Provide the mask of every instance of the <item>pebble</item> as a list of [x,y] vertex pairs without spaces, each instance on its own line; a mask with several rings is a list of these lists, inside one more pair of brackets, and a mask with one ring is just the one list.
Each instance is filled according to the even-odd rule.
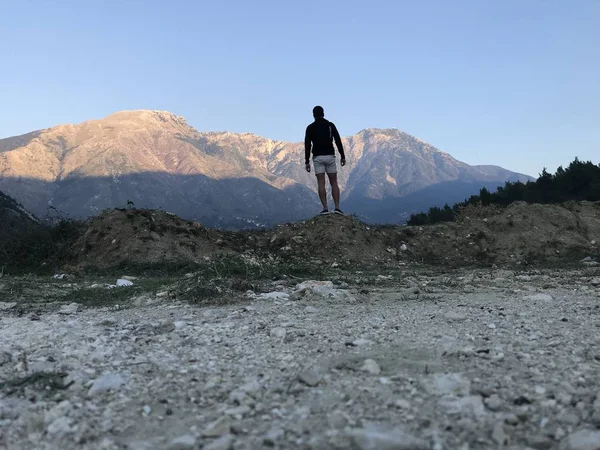
[[467,315],[466,314],[453,311],[448,311],[444,316],[446,320],[451,321],[463,321],[467,319]]
[[427,442],[408,434],[401,430],[396,430],[388,432],[376,430],[362,429],[353,429],[348,433],[357,448],[361,450],[429,450],[429,446]]
[[77,312],[78,312],[80,305],[77,303],[71,303],[67,305],[61,305],[60,310],[59,308],[59,313],[67,315],[68,314],[73,314]]
[[488,408],[489,409],[493,411],[497,411],[501,408],[502,404],[502,400],[500,398],[497,394],[492,394],[489,398],[485,399],[484,403]]
[[303,383],[307,385],[312,387],[316,386],[321,382],[323,378],[323,374],[318,370],[314,368],[309,368],[302,371],[298,374],[298,379]]
[[282,439],[285,435],[285,433],[283,429],[279,428],[271,428],[266,434],[264,437],[263,441],[264,445],[271,447],[272,447],[276,446],[277,442]]
[[126,382],[125,378],[122,374],[118,373],[106,373],[94,380],[88,392],[89,396],[93,396],[109,391],[115,391],[119,390],[124,386]]
[[561,443],[560,450],[600,450],[600,430],[583,429],[570,435]]
[[270,336],[276,338],[281,339],[285,338],[287,332],[285,327],[275,327],[270,330]]
[[230,434],[225,434],[219,438],[203,447],[203,450],[230,450],[233,448],[234,440],[233,436]]
[[227,433],[229,433],[232,425],[231,419],[227,416],[223,416],[206,426],[202,433],[203,437],[219,437]]
[[492,438],[498,445],[502,447],[508,445],[509,441],[508,437],[505,432],[503,423],[501,422],[497,422],[494,427],[492,433]]
[[361,368],[361,370],[369,373],[374,375],[378,375],[381,373],[381,369],[379,365],[375,360],[371,359],[366,359],[368,360],[365,360],[363,365]]
[[197,443],[197,439],[192,435],[182,435],[172,440],[168,447],[168,450],[191,450],[196,448]]

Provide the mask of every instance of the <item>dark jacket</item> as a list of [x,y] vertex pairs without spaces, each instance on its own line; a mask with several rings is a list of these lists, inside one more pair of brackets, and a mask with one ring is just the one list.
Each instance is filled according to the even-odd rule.
[[334,124],[323,118],[318,118],[307,127],[305,137],[305,161],[308,165],[311,152],[311,143],[313,157],[325,155],[335,155],[333,143],[334,140],[342,159],[345,159],[344,151],[341,139],[338,131]]

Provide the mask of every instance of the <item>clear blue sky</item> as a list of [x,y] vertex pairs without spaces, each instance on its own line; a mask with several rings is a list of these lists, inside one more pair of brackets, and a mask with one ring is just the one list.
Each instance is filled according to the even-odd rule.
[[414,135],[470,164],[496,164],[536,176],[544,165],[552,171],[576,157],[600,163],[600,0],[325,0],[321,1],[245,0],[139,0],[0,0],[0,138],[62,123],[76,123],[124,109],[161,109],[183,115],[196,129],[250,132],[276,139],[300,141],[315,104],[321,104],[344,136],[371,127],[395,127]]

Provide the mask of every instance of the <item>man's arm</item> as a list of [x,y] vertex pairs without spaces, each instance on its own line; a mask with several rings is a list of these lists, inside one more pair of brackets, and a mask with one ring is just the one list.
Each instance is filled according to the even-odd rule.
[[309,132],[310,126],[306,129],[304,145],[305,143],[305,164],[309,164],[311,149],[311,137]]
[[342,160],[345,160],[345,155],[340,135],[336,127],[333,123],[331,123],[334,140],[341,157]]

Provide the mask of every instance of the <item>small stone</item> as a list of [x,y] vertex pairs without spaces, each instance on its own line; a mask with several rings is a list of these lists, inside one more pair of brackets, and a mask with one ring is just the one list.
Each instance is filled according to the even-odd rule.
[[8,310],[13,308],[16,307],[17,303],[15,302],[0,302],[0,310]]
[[349,422],[348,418],[342,411],[336,410],[328,416],[329,425],[335,429],[343,429],[347,426]]
[[394,403],[395,406],[400,409],[409,410],[411,407],[411,405],[407,400],[403,399],[397,399]]
[[446,320],[451,321],[463,321],[467,319],[467,315],[465,314],[453,311],[448,311],[444,316]]
[[504,419],[505,423],[509,424],[510,425],[518,425],[520,422],[519,418],[514,414],[507,414]]
[[145,405],[142,411],[145,416],[149,416],[151,414],[152,410],[152,409],[149,405]]
[[546,393],[546,389],[544,387],[540,386],[535,386],[535,388],[534,389],[536,394],[540,395],[544,395]]
[[496,325],[494,323],[490,323],[486,326],[490,329],[496,329]]
[[216,440],[207,445],[203,447],[203,450],[231,450],[233,447],[234,439],[231,434],[225,434]]
[[363,346],[367,345],[372,344],[372,341],[369,340],[364,338],[358,338],[346,344],[346,345],[351,346]]
[[312,387],[316,386],[320,383],[324,376],[319,371],[314,368],[309,368],[304,370],[299,373],[298,378],[301,382],[307,385]]
[[121,287],[126,287],[133,286],[134,283],[132,281],[125,279],[118,279],[116,282],[116,286]]
[[554,440],[547,436],[541,435],[537,436],[527,439],[528,446],[536,450],[547,450],[551,449],[554,445]]
[[600,286],[600,277],[595,277],[589,282],[594,286]]
[[356,447],[360,450],[428,450],[429,446],[427,442],[408,434],[401,430],[396,430],[388,432],[376,430],[364,429],[356,429],[348,431],[349,436],[353,441]]
[[471,382],[457,373],[451,373],[449,374],[436,374],[429,380],[424,383],[424,387],[428,393],[442,395],[468,395],[470,392]]
[[173,439],[168,447],[168,450],[190,450],[195,449],[197,442],[196,438],[192,435],[183,435]]
[[186,327],[187,326],[187,322],[182,320],[181,321],[177,321],[173,322],[173,324],[176,330],[180,330]]
[[378,363],[372,359],[369,359],[365,360],[363,365],[361,368],[361,370],[369,373],[374,375],[378,375],[381,373],[381,369]]
[[492,439],[500,446],[504,446],[508,445],[509,441],[508,437],[505,432],[504,430],[504,426],[502,422],[497,422],[494,427],[493,430],[492,435]]
[[283,439],[285,435],[285,431],[279,428],[271,428],[266,434],[263,440],[264,445],[271,447],[275,447],[275,446],[279,440]]
[[596,430],[583,429],[570,435],[561,442],[560,450],[600,450],[600,431]]
[[79,304],[75,303],[71,303],[67,305],[61,305],[59,312],[61,314],[72,314],[76,313],[79,309]]
[[406,252],[408,249],[407,245],[406,244],[402,244],[400,247],[400,249],[402,252]]
[[579,424],[580,420],[579,416],[573,411],[565,410],[564,410],[558,415],[557,419],[558,423],[565,425],[568,425],[575,426]]
[[554,300],[552,296],[547,294],[539,293],[536,294],[525,296],[525,300],[534,301],[538,301],[549,302]]
[[502,402],[500,398],[497,394],[492,394],[489,398],[485,399],[484,403],[488,408],[489,409],[493,411],[497,411],[501,408],[502,404]]
[[276,338],[281,339],[285,338],[287,332],[285,327],[276,327],[270,330],[270,336]]
[[232,423],[231,419],[227,416],[223,416],[211,423],[202,431],[202,436],[207,437],[218,437],[230,432],[231,427]]
[[58,436],[63,436],[73,431],[71,426],[72,420],[66,416],[63,416],[58,418],[49,425],[47,429],[48,434]]
[[119,373],[106,373],[94,380],[88,392],[88,394],[92,396],[109,391],[115,391],[120,390],[126,381],[123,375]]
[[306,306],[304,310],[307,313],[316,313],[318,312],[317,308],[314,307],[309,305],[310,306]]

